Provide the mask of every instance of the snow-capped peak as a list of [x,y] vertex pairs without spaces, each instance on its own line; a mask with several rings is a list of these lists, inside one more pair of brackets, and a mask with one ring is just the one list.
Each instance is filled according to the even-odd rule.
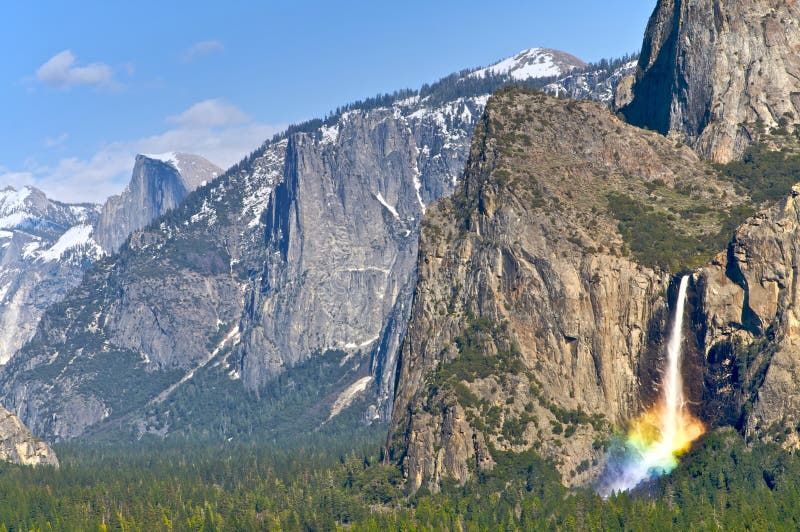
[[9,214],[17,211],[25,207],[25,201],[33,192],[33,187],[25,186],[18,190],[13,187],[9,186],[0,191],[0,215]]
[[7,229],[12,229],[19,225],[24,223],[35,216],[35,208],[31,205],[32,197],[38,193],[43,197],[42,193],[33,187],[25,186],[18,190],[10,186],[0,190],[0,228]]
[[488,67],[477,70],[469,75],[473,77],[484,77],[489,74],[500,75],[506,74],[516,80],[532,79],[559,76],[569,72],[574,69],[585,66],[585,62],[569,54],[556,50],[541,48],[530,48],[519,53],[512,57],[500,61]]

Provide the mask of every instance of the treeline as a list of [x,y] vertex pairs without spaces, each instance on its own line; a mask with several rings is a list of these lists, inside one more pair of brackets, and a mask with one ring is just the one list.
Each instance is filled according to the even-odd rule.
[[309,444],[293,449],[241,444],[141,444],[137,447],[68,445],[59,447],[62,469],[33,469],[8,465],[0,466],[0,530],[386,530],[767,530],[800,529],[800,460],[774,445],[756,444],[751,450],[733,430],[708,435],[671,477],[660,479],[632,494],[615,495],[606,500],[587,490],[570,491],[562,486],[553,466],[532,452],[516,454],[493,451],[497,466],[462,488],[448,482],[438,494],[424,488],[410,496],[405,493],[399,468],[382,462],[376,438],[357,440],[349,438],[317,445]]
[[[474,70],[466,69],[447,76],[431,84],[425,84],[418,90],[404,89],[357,101],[338,108],[321,119],[315,119],[289,126],[286,131],[275,135],[270,142],[277,142],[297,132],[310,133],[324,126],[329,126],[337,122],[344,113],[352,111],[367,111],[391,106],[400,101],[415,97],[425,100],[426,106],[432,107],[460,98],[468,98],[492,93],[501,88],[510,85],[519,85],[538,90],[564,76],[559,76],[522,80],[516,80],[507,74],[496,74],[488,72],[483,76],[468,76]],[[595,63],[591,63],[582,68],[571,71],[568,75],[593,73],[599,81],[603,81],[612,75],[614,71],[623,65],[638,58],[638,54],[627,54],[617,58],[603,59]]]

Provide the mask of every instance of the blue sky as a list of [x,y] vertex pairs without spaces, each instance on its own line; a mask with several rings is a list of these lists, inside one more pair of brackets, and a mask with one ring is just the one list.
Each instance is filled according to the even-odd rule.
[[107,195],[118,192],[127,182],[136,152],[193,151],[222,166],[230,165],[287,124],[319,116],[340,105],[382,92],[421,85],[463,68],[486,65],[532,46],[562,49],[588,61],[637,51],[654,1],[628,0],[604,2],[577,0],[567,2],[496,0],[425,1],[321,0],[203,2],[199,1],[73,2],[41,1],[5,4],[0,43],[4,51],[0,73],[0,186],[34,184],[55,198],[70,201],[102,201]]

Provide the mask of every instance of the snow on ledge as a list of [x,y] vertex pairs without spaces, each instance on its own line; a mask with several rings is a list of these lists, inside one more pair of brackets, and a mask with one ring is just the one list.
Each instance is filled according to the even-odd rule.
[[387,202],[379,191],[375,196],[378,201],[398,220],[400,220],[400,217],[396,209]]
[[176,152],[166,152],[168,153],[156,154],[141,154],[142,156],[147,158],[153,160],[159,161],[172,166],[180,172],[180,168],[179,163],[178,156]]
[[77,225],[67,230],[50,248],[41,253],[40,258],[45,261],[52,261],[59,260],[69,250],[77,247],[86,245],[94,247],[97,254],[101,253],[99,247],[94,241],[92,237],[93,229],[91,225]]

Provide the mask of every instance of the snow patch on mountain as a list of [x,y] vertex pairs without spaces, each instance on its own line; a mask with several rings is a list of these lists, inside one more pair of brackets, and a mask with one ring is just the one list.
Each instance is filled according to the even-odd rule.
[[42,252],[39,258],[46,261],[60,260],[64,254],[71,250],[82,246],[86,247],[87,254],[97,257],[103,255],[104,253],[98,244],[92,239],[93,229],[91,225],[77,225],[66,231],[56,242],[52,247]]
[[398,220],[400,220],[400,217],[397,211],[394,207],[387,203],[382,194],[379,191],[375,196],[378,201]]
[[284,169],[286,148],[289,140],[283,140],[270,146],[258,160],[254,162],[253,173],[244,179],[247,192],[243,199],[243,214],[251,217],[248,227],[253,228],[259,225],[262,213],[267,207],[274,185],[281,181]]
[[613,102],[616,88],[622,79],[635,74],[638,67],[638,60],[633,60],[611,71],[601,69],[586,71],[568,75],[544,87],[544,92],[557,97],[566,97],[576,99],[589,99],[601,102],[610,106]]
[[512,79],[519,80],[532,79],[561,76],[575,68],[585,66],[583,61],[563,52],[541,48],[532,48],[523,51],[512,57],[500,61],[488,67],[477,70],[469,75],[472,77],[485,77],[490,74],[495,75],[509,75]]
[[12,187],[8,187],[0,191],[0,228],[7,229],[14,229],[36,218],[32,213],[28,212],[29,208],[27,204],[33,192],[32,188],[27,186],[17,190]]
[[322,142],[325,144],[331,144],[335,143],[338,137],[339,133],[339,128],[338,124],[335,124],[331,126],[322,126],[320,130],[322,135]]
[[31,195],[32,191],[31,187],[26,186],[18,190],[10,186],[0,191],[0,214],[5,215],[15,212],[25,207],[25,200]]
[[173,166],[180,172],[178,157],[178,154],[175,152],[167,152],[160,154],[141,154],[146,158],[162,162]]

